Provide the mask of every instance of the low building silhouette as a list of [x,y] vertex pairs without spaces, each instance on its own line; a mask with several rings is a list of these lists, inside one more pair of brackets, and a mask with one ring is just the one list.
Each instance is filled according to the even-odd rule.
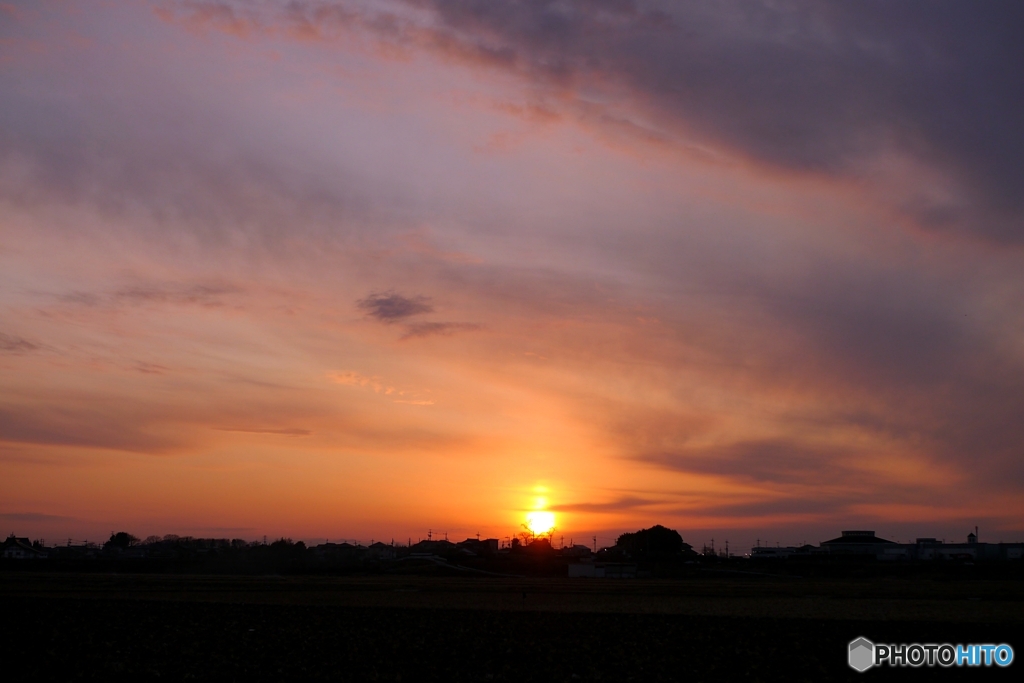
[[391,545],[378,541],[371,544],[363,553],[363,557],[367,559],[378,560],[390,560],[395,558],[395,548]]
[[7,559],[21,560],[42,559],[47,557],[47,552],[40,547],[38,541],[34,544],[27,538],[17,537],[12,533],[0,547],[0,557]]
[[805,544],[800,546],[774,546],[776,547],[758,545],[751,549],[750,556],[753,559],[786,559],[794,557],[801,558],[823,553],[828,551],[826,550],[809,544]]
[[499,540],[495,538],[486,539],[469,538],[457,544],[458,548],[477,556],[486,557],[492,556],[497,554],[499,549]]
[[749,558],[760,560],[795,559],[802,558],[868,560],[892,562],[961,561],[990,561],[1019,560],[1024,558],[1024,543],[982,543],[978,541],[977,530],[967,535],[966,543],[948,543],[933,537],[919,537],[912,543],[900,543],[879,537],[871,530],[843,530],[840,537],[824,541],[817,547],[806,545],[798,547],[776,547],[758,546],[751,549]]

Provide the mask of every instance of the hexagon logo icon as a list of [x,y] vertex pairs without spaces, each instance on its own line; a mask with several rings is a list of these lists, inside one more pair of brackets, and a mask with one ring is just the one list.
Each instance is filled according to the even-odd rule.
[[848,658],[848,662],[850,667],[860,672],[865,671],[874,665],[874,644],[862,636],[849,643]]

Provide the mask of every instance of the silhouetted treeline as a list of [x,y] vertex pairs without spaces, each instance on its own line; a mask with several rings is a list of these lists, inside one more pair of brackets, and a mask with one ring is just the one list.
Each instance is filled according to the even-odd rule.
[[393,573],[465,575],[566,576],[568,564],[596,561],[630,564],[626,575],[636,575],[636,563],[685,561],[695,556],[677,532],[658,526],[622,536],[614,548],[600,551],[596,556],[590,548],[580,545],[555,547],[549,537],[527,535],[512,538],[506,546],[497,539],[469,539],[459,542],[432,539],[412,544],[327,542],[313,546],[283,538],[271,542],[167,536],[141,539],[125,531],[115,532],[103,545],[82,542],[48,547],[12,536],[5,544],[18,551],[18,566],[39,569],[101,571],[249,573]]
[[141,539],[125,531],[113,533],[104,544],[81,542],[47,547],[39,540],[9,536],[0,549],[0,568],[7,570],[106,572],[242,574],[399,574],[466,576],[529,576],[619,578],[672,577],[724,575],[859,576],[919,574],[1016,576],[1024,573],[1024,561],[974,562],[972,558],[946,557],[930,561],[881,562],[878,555],[832,552],[823,543],[822,548],[772,549],[772,558],[736,556],[707,549],[698,555],[677,531],[657,525],[619,536],[614,545],[596,551],[577,544],[555,547],[550,538],[525,534],[503,545],[498,539],[428,540],[412,544],[327,542],[311,546],[282,537],[271,542],[168,536]]

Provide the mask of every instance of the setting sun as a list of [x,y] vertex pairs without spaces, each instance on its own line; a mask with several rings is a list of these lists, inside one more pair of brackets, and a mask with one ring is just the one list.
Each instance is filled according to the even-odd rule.
[[527,522],[527,526],[534,535],[539,535],[547,533],[554,529],[555,521],[554,513],[546,511],[533,511],[526,514]]

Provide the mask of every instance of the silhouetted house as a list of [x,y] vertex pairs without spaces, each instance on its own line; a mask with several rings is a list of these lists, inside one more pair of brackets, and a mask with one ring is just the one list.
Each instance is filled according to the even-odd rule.
[[94,543],[86,542],[73,545],[69,542],[67,546],[59,546],[49,549],[50,556],[57,559],[66,560],[74,560],[95,559],[101,554],[101,548]]
[[7,559],[41,559],[47,556],[46,552],[40,548],[34,547],[30,539],[15,537],[12,533],[0,547],[0,557]]
[[421,541],[410,547],[411,554],[418,555],[436,555],[444,557],[455,554],[456,549],[456,545],[446,540],[429,540],[425,541]]
[[909,559],[909,553],[907,548],[897,543],[876,536],[874,531],[864,530],[843,530],[839,538],[832,539],[819,544],[831,555],[861,556],[863,557],[872,556],[878,559]]
[[369,559],[384,560],[390,560],[395,558],[395,550],[393,546],[378,541],[370,545],[365,551],[364,556]]
[[560,553],[563,557],[572,558],[588,558],[592,556],[592,551],[589,547],[584,545],[575,544],[571,546],[560,549]]
[[344,542],[342,543],[326,543],[315,546],[311,549],[313,556],[328,562],[339,562],[348,563],[353,562],[361,558],[366,549],[361,546]]
[[467,551],[473,555],[482,556],[489,556],[497,554],[499,547],[499,543],[498,539],[484,539],[468,538],[456,545],[462,551]]

